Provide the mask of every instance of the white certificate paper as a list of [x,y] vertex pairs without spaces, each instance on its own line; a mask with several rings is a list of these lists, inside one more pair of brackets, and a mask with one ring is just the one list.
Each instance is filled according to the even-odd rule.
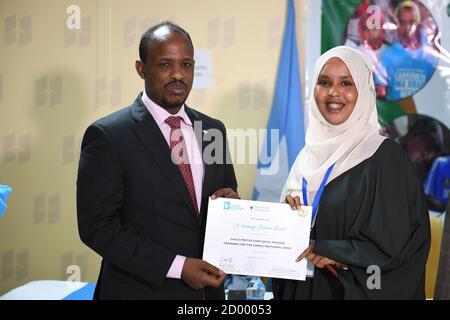
[[236,274],[300,280],[305,280],[306,272],[306,258],[299,262],[294,261],[309,245],[311,221],[311,207],[302,206],[301,210],[295,211],[287,204],[219,198],[214,200],[209,200],[203,259],[221,269],[228,274]]

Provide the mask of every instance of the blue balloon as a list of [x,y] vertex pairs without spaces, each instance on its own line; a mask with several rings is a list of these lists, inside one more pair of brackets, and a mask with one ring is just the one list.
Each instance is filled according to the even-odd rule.
[[8,186],[4,185],[0,185],[0,217],[1,219],[7,207],[6,202],[12,190],[12,188]]

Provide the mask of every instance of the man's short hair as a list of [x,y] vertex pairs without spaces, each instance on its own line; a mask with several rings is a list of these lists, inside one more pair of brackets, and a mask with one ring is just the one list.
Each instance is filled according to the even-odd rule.
[[169,21],[165,21],[149,28],[146,32],[144,32],[141,38],[139,46],[139,52],[140,60],[144,63],[146,63],[147,55],[147,49],[150,42],[157,40],[155,36],[155,31],[164,26],[168,28],[172,32],[183,34],[187,38],[192,49],[194,52],[194,47],[190,36],[188,32],[181,27]]

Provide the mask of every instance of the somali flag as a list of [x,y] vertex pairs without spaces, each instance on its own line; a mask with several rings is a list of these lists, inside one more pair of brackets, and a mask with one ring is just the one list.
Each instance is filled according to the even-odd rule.
[[[299,152],[304,145],[305,138],[300,76],[300,70],[296,38],[296,24],[294,4],[293,0],[288,0],[288,9],[283,41],[272,107],[267,127],[267,133],[258,162],[253,194],[253,200],[278,202],[281,192],[290,170]],[[272,129],[277,129],[277,132]]]

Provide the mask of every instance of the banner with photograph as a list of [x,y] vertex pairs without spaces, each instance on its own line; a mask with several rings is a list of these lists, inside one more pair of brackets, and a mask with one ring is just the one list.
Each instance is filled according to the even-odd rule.
[[450,0],[435,1],[431,0],[348,0],[342,1],[322,0],[321,39],[321,53],[335,46],[346,45],[357,49],[366,54],[371,62],[377,94],[377,106],[382,134],[390,137],[398,142],[406,151],[416,166],[427,196],[432,228],[432,246],[427,267],[427,297],[433,297],[434,288],[438,265],[445,211],[449,200],[450,178],[450,35]]

